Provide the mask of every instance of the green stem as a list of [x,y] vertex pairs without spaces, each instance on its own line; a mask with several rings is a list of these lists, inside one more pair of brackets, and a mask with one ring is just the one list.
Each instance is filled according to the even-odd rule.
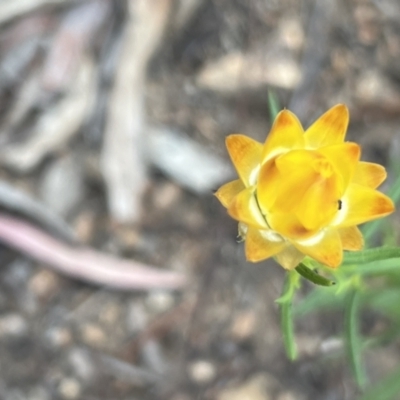
[[395,258],[400,258],[400,247],[380,247],[376,248],[367,249],[359,252],[350,253],[346,253],[343,260],[342,265],[363,264],[375,261],[385,260]]
[[359,335],[358,314],[359,310],[359,290],[353,290],[349,295],[346,310],[346,323],[345,330],[348,352],[353,370],[356,381],[359,387],[362,388],[366,385],[366,378],[365,371],[362,364],[361,351],[362,346],[361,345],[362,341]]
[[292,301],[294,296],[298,281],[298,277],[293,272],[288,272],[285,281],[281,298],[277,300],[280,305],[281,317],[281,329],[282,329],[284,345],[288,358],[293,361],[297,358],[297,350],[296,345],[294,339],[294,326],[293,322]]
[[[361,275],[383,275],[394,272],[400,272],[400,258],[396,258],[390,259],[382,260],[379,262],[372,262],[361,265],[354,268],[354,272],[358,272]],[[349,266],[345,267],[342,269],[348,268],[352,268]]]

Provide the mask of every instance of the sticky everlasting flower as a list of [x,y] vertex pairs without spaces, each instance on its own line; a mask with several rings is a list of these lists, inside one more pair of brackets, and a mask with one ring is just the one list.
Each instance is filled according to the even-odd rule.
[[240,179],[225,184],[216,192],[216,196],[227,209],[230,216],[239,222],[239,234],[245,241],[246,260],[254,262],[273,257],[286,269],[294,269],[306,255],[334,269],[341,264],[344,250],[356,251],[363,247],[363,237],[356,225],[390,214],[394,209],[393,201],[385,195],[375,190],[386,178],[386,170],[378,164],[360,161],[360,145],[350,142],[344,142],[349,116],[347,106],[337,105],[325,113],[305,132],[296,116],[288,110],[280,111],[264,144],[258,142],[246,136],[238,134],[228,136],[226,140],[227,149]]

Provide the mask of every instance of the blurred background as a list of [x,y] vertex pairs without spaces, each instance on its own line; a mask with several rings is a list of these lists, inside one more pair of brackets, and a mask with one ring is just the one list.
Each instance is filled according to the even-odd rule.
[[[234,176],[224,145],[225,136],[239,131],[263,142],[271,124],[268,108],[268,89],[275,93],[281,105],[295,112],[306,127],[331,106],[342,101],[350,107],[351,121],[347,138],[363,145],[363,159],[387,165],[399,158],[400,82],[400,2],[394,0],[20,0],[0,0],[0,336],[0,398],[7,400],[97,399],[238,400],[354,400],[358,393],[345,357],[342,339],[343,313],[315,313],[297,320],[296,333],[300,359],[289,363],[283,349],[276,298],[280,295],[285,272],[272,261],[252,265],[245,263],[242,245],[236,242],[237,226],[211,193]],[[400,352],[395,343],[366,354],[365,363],[371,382],[376,382],[399,363]],[[365,313],[361,329],[373,335],[386,322],[372,313]]]

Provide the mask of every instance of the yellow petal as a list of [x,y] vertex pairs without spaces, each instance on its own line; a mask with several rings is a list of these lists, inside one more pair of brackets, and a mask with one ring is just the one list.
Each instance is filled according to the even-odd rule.
[[276,199],[275,203],[270,205],[269,210],[273,212],[291,213],[296,208],[297,208],[303,197],[319,176],[317,172],[312,168],[312,164],[318,156],[317,153],[304,150],[294,150],[276,158],[276,165],[280,173],[279,185],[272,190],[276,191]]
[[311,148],[316,148],[342,143],[344,140],[349,120],[349,113],[347,107],[342,104],[338,104],[330,109],[317,120],[311,127],[307,129],[304,136],[305,136],[306,147]]
[[285,174],[289,174],[293,173],[296,169],[312,169],[310,165],[316,160],[321,157],[318,152],[307,150],[302,149],[298,150],[293,150],[281,155],[276,158],[276,164],[281,173]]
[[342,200],[342,209],[338,212],[336,217],[332,224],[339,227],[353,226],[388,215],[394,211],[394,205],[391,199],[387,196],[373,189],[353,183],[351,183],[348,188]]
[[358,144],[350,142],[329,146],[319,149],[317,153],[323,154],[332,164],[334,168],[337,172],[342,177],[343,181],[343,191],[346,189],[350,182],[353,177],[355,171],[359,160],[361,152],[360,146]]
[[361,231],[355,226],[349,226],[351,227],[346,227],[338,229],[339,234],[342,242],[342,246],[344,250],[357,251],[362,249],[364,245],[364,240]]
[[219,188],[215,194],[215,195],[222,204],[224,207],[228,208],[231,202],[236,195],[241,191],[245,189],[245,187],[241,180],[235,180],[225,184]]
[[281,153],[290,150],[304,148],[304,131],[301,124],[296,116],[291,112],[287,110],[283,110],[278,115],[275,120],[273,125],[264,145],[262,153],[262,160],[264,162]]
[[243,189],[238,195],[236,195],[233,199],[228,208],[228,212],[231,217],[250,226],[262,229],[267,229],[268,227],[263,216],[260,211],[254,194],[254,187]]
[[284,237],[295,240],[300,239],[304,239],[308,238],[316,233],[316,231],[310,230],[304,227],[304,226],[295,215],[291,214],[275,212],[268,215],[268,222],[271,228],[278,233]]
[[260,143],[244,135],[238,134],[230,135],[226,138],[226,144],[230,157],[240,178],[246,187],[255,184],[257,171],[261,160],[261,156],[263,145]]
[[296,210],[296,215],[303,226],[307,229],[313,231],[322,228],[330,223],[338,211],[338,202],[340,198],[340,187],[337,176],[333,175],[331,177],[317,181],[310,187],[302,198]]
[[317,237],[308,239],[308,240],[300,242],[293,242],[294,246],[301,252],[329,267],[334,268],[338,267],[342,263],[343,252],[341,239],[337,229],[329,229],[319,235],[321,235],[320,239],[318,234]]
[[292,270],[297,267],[300,262],[304,259],[305,255],[298,250],[292,245],[288,245],[288,246],[275,256],[276,261],[284,268],[288,270]]
[[303,150],[295,150],[279,156],[274,159],[268,161],[261,167],[257,184],[257,195],[261,209],[265,212],[282,212],[289,213],[299,202],[304,194],[316,179],[318,175],[311,166],[312,161],[321,156],[314,152]]
[[245,247],[246,259],[251,262],[257,262],[268,258],[275,255],[281,251],[285,246],[285,242],[282,240],[272,241],[263,236],[258,229],[252,228],[250,227],[247,232],[246,236]]
[[275,160],[269,160],[263,165],[262,165],[258,176],[257,187],[257,197],[262,211],[266,213],[272,206],[276,200],[278,193],[282,180],[281,174],[280,173],[276,166]]
[[387,175],[386,171],[384,167],[378,164],[374,163],[363,162],[359,162],[356,167],[352,182],[362,185],[367,186],[373,189],[375,189],[385,180]]

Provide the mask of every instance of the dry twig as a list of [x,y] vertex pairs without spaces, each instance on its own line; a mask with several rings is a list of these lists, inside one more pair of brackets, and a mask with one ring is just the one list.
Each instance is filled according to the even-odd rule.
[[130,290],[134,289],[145,290],[156,288],[171,289],[177,289],[182,287],[186,281],[184,276],[178,272],[164,271],[131,260],[121,259],[83,247],[75,247],[69,246],[57,240],[35,227],[21,220],[0,213],[0,241],[16,249],[39,261],[47,264],[56,270],[70,276],[87,282],[111,287],[122,290]]
[[51,231],[52,233],[66,241],[73,242],[77,241],[76,236],[71,228],[67,225],[65,221],[43,204],[24,192],[4,181],[0,181],[0,207],[8,210],[14,213],[20,214],[38,223],[42,226]]
[[110,98],[102,155],[102,170],[107,188],[108,205],[112,216],[119,222],[136,222],[140,216],[140,205],[141,197],[146,181],[146,175],[143,149],[146,126],[144,104],[145,82],[147,65],[149,60],[160,41],[172,2],[171,0],[130,0],[129,5],[129,18],[125,30],[121,53],[114,84]]
[[90,45],[99,29],[109,16],[111,11],[111,2],[102,0],[91,0],[78,5],[66,13],[61,22],[60,26],[52,44],[43,69],[42,80],[43,87],[47,90],[56,91],[63,91],[70,85],[82,58]]
[[33,130],[29,139],[23,143],[8,146],[0,151],[0,161],[13,169],[23,172],[27,172],[36,166],[47,154],[59,149],[79,130],[92,104],[95,87],[96,78],[93,61],[88,59],[84,59],[76,80],[70,92],[51,109],[40,117]]
[[8,1],[10,0],[0,2],[0,24],[6,23],[14,19],[22,16],[28,13],[35,11],[41,7],[55,5],[61,5],[65,3],[72,3],[73,0],[28,0]]

